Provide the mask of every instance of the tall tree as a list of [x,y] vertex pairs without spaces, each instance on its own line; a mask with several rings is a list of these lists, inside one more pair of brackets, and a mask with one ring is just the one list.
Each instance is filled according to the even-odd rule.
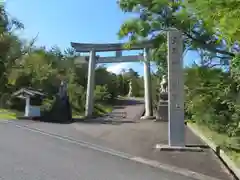
[[3,92],[7,86],[7,78],[10,68],[14,65],[16,60],[17,60],[23,55],[27,53],[27,49],[24,45],[24,42],[19,39],[15,34],[14,36],[14,31],[17,29],[23,28],[23,24],[18,21],[17,19],[9,17],[5,9],[4,5],[1,4],[0,7],[0,92]]
[[118,4],[123,11],[128,13],[132,13],[135,15],[134,18],[130,19],[123,23],[118,34],[120,38],[128,37],[131,43],[144,39],[151,39],[155,46],[155,50],[156,56],[153,56],[153,59],[160,61],[162,66],[166,65],[166,31],[170,28],[175,28],[181,31],[184,35],[184,39],[185,51],[190,50],[194,50],[197,48],[201,48],[207,51],[214,53],[218,56],[222,57],[223,56],[229,59],[236,56],[236,53],[232,52],[226,44],[225,39],[219,37],[215,30],[207,25],[207,21],[202,20],[200,17],[195,15],[195,11],[192,10],[190,5],[182,1],[154,0],[119,0]]
[[240,24],[239,20],[240,8],[240,2],[237,0],[188,0],[183,2],[188,8],[189,6],[189,10],[194,11],[195,15],[200,19],[204,20],[206,22],[206,26],[207,26],[215,31],[219,36],[220,37],[224,39],[231,45],[235,43],[236,42],[240,43]]

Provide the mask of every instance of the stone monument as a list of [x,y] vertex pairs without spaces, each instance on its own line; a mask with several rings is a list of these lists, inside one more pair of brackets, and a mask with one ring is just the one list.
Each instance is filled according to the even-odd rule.
[[160,82],[159,97],[159,101],[157,105],[156,120],[157,121],[168,121],[168,80],[166,75],[163,75],[162,77],[162,81]]
[[160,84],[160,92],[163,93],[167,93],[168,91],[168,83],[167,76],[165,75],[163,75],[162,80]]
[[61,81],[61,84],[60,85],[58,94],[59,98],[59,109],[60,107],[59,112],[59,122],[64,122],[68,121],[66,122],[72,121],[72,117],[71,106],[69,100],[69,98],[67,92],[67,83],[65,81]]
[[199,147],[189,147],[185,145],[185,134],[184,111],[184,89],[183,66],[183,56],[182,58],[183,50],[183,40],[182,33],[175,29],[169,29],[168,34],[168,92],[168,145],[158,144],[156,146],[157,149],[169,151],[175,150],[186,151],[194,151],[199,152],[204,150]]
[[59,87],[58,92],[55,96],[55,101],[51,109],[48,113],[46,113],[44,120],[53,122],[62,123],[72,122],[72,111],[67,92],[67,84],[65,81],[61,80]]
[[59,88],[59,90],[58,94],[61,99],[65,99],[67,96],[67,83],[65,81],[61,81]]
[[132,80],[130,80],[129,83],[129,88],[128,97],[132,97],[133,93],[132,92]]

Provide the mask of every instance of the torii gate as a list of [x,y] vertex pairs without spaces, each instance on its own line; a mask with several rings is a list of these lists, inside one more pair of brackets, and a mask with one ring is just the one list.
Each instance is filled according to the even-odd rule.
[[[77,43],[71,42],[71,46],[78,52],[90,52],[88,70],[88,79],[86,99],[86,106],[85,117],[91,117],[93,112],[94,102],[95,71],[96,63],[106,63],[129,62],[138,62],[143,59],[144,69],[144,85],[145,113],[142,119],[153,119],[153,110],[151,92],[151,82],[149,54],[149,50],[152,46],[152,43],[148,41],[145,42],[143,42],[133,45],[129,50],[142,50],[144,51],[143,55],[127,56],[122,56],[122,51],[126,49],[123,43],[113,43],[101,44],[81,43]],[[108,52],[111,51],[115,51],[117,56],[107,57],[97,57],[95,52]],[[82,60],[80,56],[79,61],[84,61],[86,57],[84,56]]]
[[[183,51],[183,41],[181,32],[175,29],[169,29],[167,34],[168,34],[168,90],[168,147],[157,144],[156,147],[165,150],[163,149],[175,148],[179,149],[185,148],[185,136],[184,113],[184,92],[183,69],[183,61],[182,57]],[[124,44],[119,43],[111,44],[91,44],[75,43],[71,43],[72,47],[78,52],[90,52],[90,55],[88,73],[87,99],[86,106],[86,116],[91,116],[93,111],[94,76],[95,68],[95,64],[98,63],[126,62],[138,61],[142,59],[144,60],[144,77],[145,99],[145,113],[144,118],[152,118],[153,113],[152,106],[150,73],[149,50],[152,46],[151,42],[143,42],[132,46],[130,50],[139,50],[144,49],[144,56],[122,56],[121,51],[126,49],[123,48]],[[103,52],[106,51],[116,51],[116,57],[101,57],[96,60],[96,52]],[[198,147],[196,150],[199,151]]]

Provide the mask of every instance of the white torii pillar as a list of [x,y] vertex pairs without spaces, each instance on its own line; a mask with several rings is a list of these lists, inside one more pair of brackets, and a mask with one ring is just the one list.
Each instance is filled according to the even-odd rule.
[[144,116],[140,119],[151,119],[155,118],[153,116],[152,102],[151,81],[150,67],[149,54],[149,50],[150,49],[146,48],[144,50],[144,62],[143,60],[144,66],[144,92],[145,108],[145,112]]
[[88,67],[88,81],[87,86],[86,101],[86,105],[85,116],[87,117],[91,117],[93,113],[94,107],[94,98],[95,80],[95,74],[96,58],[95,59],[96,55],[95,50],[91,50],[90,53]]
[[[94,97],[95,77],[96,56],[96,54],[95,50],[91,50],[93,51],[90,51],[90,55],[88,65],[88,80],[86,98],[86,105],[85,116],[87,117],[91,117],[93,113],[94,107]],[[144,49],[144,87],[145,93],[144,97],[145,101],[145,115],[141,118],[144,119],[153,119],[152,99],[151,86],[150,62],[149,59],[149,49],[145,48],[147,49]],[[134,61],[134,59],[137,61],[141,60],[141,56],[131,56],[121,57],[120,53],[118,51],[118,56],[116,57],[110,57],[100,58],[98,59],[98,63],[107,63],[114,62],[113,58],[119,61],[116,62],[123,62]]]

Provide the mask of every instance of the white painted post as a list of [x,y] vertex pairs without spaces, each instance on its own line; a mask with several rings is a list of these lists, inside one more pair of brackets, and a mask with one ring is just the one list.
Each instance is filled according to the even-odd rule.
[[28,117],[30,113],[30,98],[28,95],[25,100],[25,115],[24,116]]
[[149,49],[145,48],[144,51],[144,89],[145,105],[145,112],[144,119],[152,118],[153,114],[152,105],[151,86],[151,77],[150,70],[149,53]]
[[96,55],[95,50],[92,50],[90,53],[88,69],[88,81],[87,88],[86,101],[86,105],[85,116],[87,117],[91,117],[94,109],[94,98],[95,80],[95,64],[96,66],[95,57]]
[[182,56],[183,48],[183,44],[181,32],[180,32],[176,30],[170,30],[168,33],[168,98],[169,102],[168,109],[168,115],[169,119],[168,126],[168,140],[169,146],[178,146],[182,147],[185,146],[185,136],[184,113],[184,91],[183,68],[183,61]]

